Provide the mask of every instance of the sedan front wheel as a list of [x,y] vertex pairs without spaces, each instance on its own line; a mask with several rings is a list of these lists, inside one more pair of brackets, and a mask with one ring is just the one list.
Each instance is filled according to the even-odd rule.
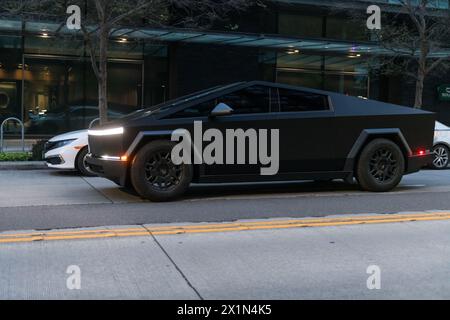
[[441,170],[447,168],[449,163],[449,150],[446,146],[442,145],[437,145],[433,147],[433,161],[430,166],[434,169]]

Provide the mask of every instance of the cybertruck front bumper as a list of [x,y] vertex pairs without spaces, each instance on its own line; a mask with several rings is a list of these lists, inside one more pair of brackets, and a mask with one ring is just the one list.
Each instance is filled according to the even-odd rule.
[[126,161],[117,160],[94,157],[92,154],[87,154],[86,161],[89,167],[93,172],[99,176],[106,178],[112,181],[121,186],[126,186],[127,170],[128,166]]

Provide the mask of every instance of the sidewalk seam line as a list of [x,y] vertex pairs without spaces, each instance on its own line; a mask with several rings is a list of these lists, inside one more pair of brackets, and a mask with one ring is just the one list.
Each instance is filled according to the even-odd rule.
[[112,204],[114,204],[114,201],[106,195],[94,187],[90,182],[85,179],[85,177],[81,177],[83,181],[84,181],[93,189],[99,194],[102,196]]
[[159,242],[154,235],[145,225],[141,225],[149,234],[153,239],[158,246],[166,256],[176,269],[182,277],[186,282],[188,286],[192,289],[199,298],[201,300],[205,300],[194,286],[189,280],[185,274],[184,274],[180,268],[170,256],[168,253]]

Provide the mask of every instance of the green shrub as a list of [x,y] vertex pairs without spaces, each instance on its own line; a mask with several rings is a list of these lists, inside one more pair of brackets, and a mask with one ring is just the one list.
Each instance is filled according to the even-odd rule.
[[28,152],[1,152],[0,155],[0,161],[27,161],[31,160],[32,156],[32,154]]

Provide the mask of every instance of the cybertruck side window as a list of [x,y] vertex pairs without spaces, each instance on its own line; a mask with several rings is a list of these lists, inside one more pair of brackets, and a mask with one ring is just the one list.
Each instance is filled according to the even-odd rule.
[[324,95],[294,90],[283,89],[279,88],[279,94],[280,112],[295,112],[318,111],[329,110],[328,96]]
[[192,106],[188,107],[169,116],[167,118],[175,119],[180,118],[186,118],[207,117],[215,106],[213,100],[211,100]]
[[263,86],[256,85],[254,86],[248,87],[241,90],[230,93],[221,97],[217,99],[217,103],[224,103],[231,107],[234,111],[233,114],[250,114],[267,113],[271,112],[270,88]]
[[168,117],[169,118],[187,118],[204,117],[208,116],[215,106],[220,103],[225,103],[234,110],[233,114],[245,114],[266,113],[270,112],[271,107],[270,94],[270,88],[262,86],[252,86],[225,95],[193,106],[188,107]]

